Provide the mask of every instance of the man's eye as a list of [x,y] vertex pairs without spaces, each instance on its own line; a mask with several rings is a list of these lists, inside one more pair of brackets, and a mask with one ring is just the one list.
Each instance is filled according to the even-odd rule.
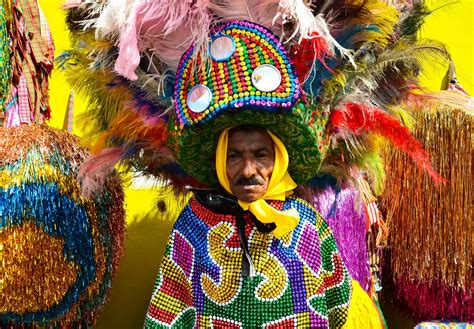
[[260,159],[263,159],[267,157],[267,154],[265,153],[257,153],[256,157]]
[[227,159],[236,159],[238,158],[238,154],[230,153],[229,155],[228,153]]

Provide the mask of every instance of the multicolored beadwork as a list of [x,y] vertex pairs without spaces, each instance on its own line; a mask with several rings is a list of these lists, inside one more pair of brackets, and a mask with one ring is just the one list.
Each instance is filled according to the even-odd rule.
[[245,228],[250,253],[255,269],[255,276],[243,278],[241,271],[243,251],[240,244],[235,215],[214,213],[192,198],[177,220],[171,235],[155,285],[145,324],[145,328],[163,328],[172,325],[177,328],[215,328],[339,328],[344,325],[351,296],[351,279],[344,265],[329,227],[310,205],[298,199],[289,198],[284,202],[272,201],[271,205],[280,210],[297,209],[301,219],[297,227],[281,239],[275,239],[272,234],[259,232],[248,214],[244,214]]
[[[210,61],[202,64],[199,54],[195,56],[193,47],[189,48],[183,55],[177,71],[177,79],[175,87],[175,105],[177,121],[181,129],[185,127],[191,127],[207,121],[226,111],[235,111],[243,107],[260,111],[273,112],[292,108],[300,97],[300,86],[292,64],[287,52],[280,41],[267,29],[257,24],[244,21],[237,20],[222,24],[211,30]],[[204,109],[196,111],[190,105],[189,96],[196,86],[206,86],[211,90],[212,98]],[[230,56],[219,58],[212,56],[213,42],[224,36],[230,38],[235,46],[235,52],[230,48]],[[268,91],[258,85],[258,80],[266,77],[257,71],[270,68],[281,75],[281,83],[271,86]]]
[[15,128],[0,128],[0,257],[0,327],[50,325],[58,324],[83,326],[87,327],[92,324],[105,300],[121,259],[125,228],[124,196],[121,184],[113,177],[106,177],[104,191],[89,199],[82,197],[77,177],[78,167],[88,155],[87,150],[79,146],[76,136],[41,125],[23,126]]
[[474,329],[474,324],[470,323],[463,323],[444,321],[434,321],[430,322],[424,322],[420,323],[415,326],[415,329]]

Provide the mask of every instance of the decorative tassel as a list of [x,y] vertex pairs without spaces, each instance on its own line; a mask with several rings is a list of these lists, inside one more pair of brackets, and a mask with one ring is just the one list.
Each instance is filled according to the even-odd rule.
[[432,181],[398,150],[391,150],[385,155],[387,172],[386,188],[381,198],[387,211],[387,218],[390,229],[389,241],[390,251],[390,266],[393,277],[396,298],[408,314],[417,320],[445,319],[471,321],[474,310],[472,259],[473,248],[472,241],[473,221],[472,194],[473,146],[472,133],[474,117],[461,110],[454,110],[448,106],[428,111],[415,113],[414,135],[423,141],[428,151],[433,155],[434,165],[440,174],[447,179],[446,185],[436,188]]
[[0,231],[0,311],[0,328],[13,328],[66,327],[91,327],[106,298],[122,257],[125,228],[124,194],[120,182],[114,174],[103,178],[103,192],[91,198],[82,197],[77,177],[78,168],[88,155],[88,151],[78,145],[78,138],[64,131],[50,128],[43,125],[22,125],[15,128],[0,128]]
[[341,255],[352,278],[358,281],[361,286],[367,291],[369,287],[370,275],[366,242],[366,218],[358,191],[350,185],[338,188],[334,179],[328,180],[323,177],[316,179],[324,185],[319,188],[313,188],[311,204],[318,210],[331,228],[337,243]]

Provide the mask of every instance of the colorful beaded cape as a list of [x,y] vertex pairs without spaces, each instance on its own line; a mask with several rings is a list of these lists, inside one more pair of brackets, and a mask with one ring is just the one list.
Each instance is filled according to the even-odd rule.
[[284,202],[273,202],[272,206],[283,210],[294,208],[298,210],[301,220],[296,228],[281,239],[275,239],[272,234],[258,231],[250,216],[244,213],[245,227],[249,250],[255,266],[255,276],[243,277],[241,271],[243,250],[240,246],[235,215],[215,213],[202,205],[193,197],[180,215],[172,231],[154,289],[144,328],[162,328],[166,327],[185,328],[197,327],[206,328],[214,327],[237,328],[286,328],[290,327],[333,328],[342,327],[346,320],[349,302],[351,298],[351,280],[340,255],[330,229],[319,214],[308,204],[298,199],[289,198]]

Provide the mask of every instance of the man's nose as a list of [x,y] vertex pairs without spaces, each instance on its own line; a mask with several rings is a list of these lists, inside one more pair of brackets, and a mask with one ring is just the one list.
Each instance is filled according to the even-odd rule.
[[253,177],[256,173],[256,165],[254,160],[246,158],[248,159],[244,159],[243,163],[242,174],[243,177],[248,178]]

